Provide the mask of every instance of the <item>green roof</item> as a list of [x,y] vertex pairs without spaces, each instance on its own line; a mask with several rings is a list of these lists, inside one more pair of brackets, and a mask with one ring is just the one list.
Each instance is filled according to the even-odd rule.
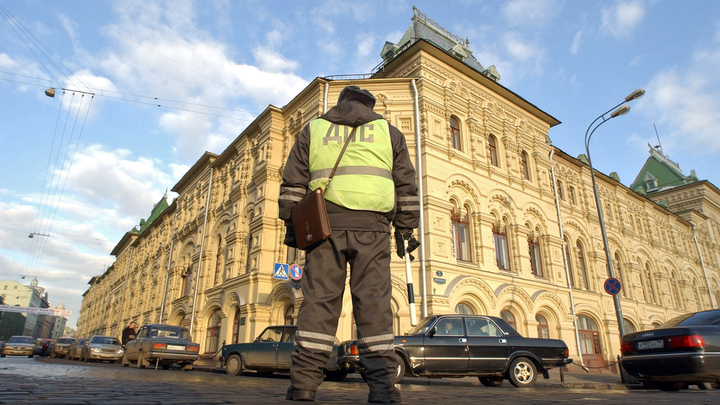
[[698,180],[693,170],[690,176],[685,176],[682,172],[678,164],[670,160],[660,151],[650,147],[650,155],[634,181],[629,188],[641,194],[647,194],[673,188],[681,185],[693,183],[698,181]]
[[143,233],[169,206],[167,199],[167,190],[165,194],[158,203],[155,204],[152,210],[150,215],[147,220],[143,219],[140,220],[139,228],[138,230],[136,225],[130,232],[137,233]]

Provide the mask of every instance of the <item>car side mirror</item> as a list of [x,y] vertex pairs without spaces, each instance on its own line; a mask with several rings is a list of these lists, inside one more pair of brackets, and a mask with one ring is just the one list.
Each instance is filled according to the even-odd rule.
[[432,338],[437,332],[437,328],[436,326],[432,328],[428,331],[428,336]]

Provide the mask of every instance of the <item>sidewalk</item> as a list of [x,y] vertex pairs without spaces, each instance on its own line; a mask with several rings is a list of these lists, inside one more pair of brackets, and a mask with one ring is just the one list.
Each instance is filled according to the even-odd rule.
[[[636,387],[640,389],[641,385],[623,385],[620,375],[606,370],[601,372],[596,371],[586,372],[577,366],[569,365],[567,371],[563,373],[563,381],[561,381],[560,369],[553,369],[549,371],[549,379],[545,379],[542,375],[539,375],[535,386],[553,388],[584,389],[611,390],[625,390]],[[476,386],[481,385],[477,377],[445,378],[405,377],[401,384],[426,385],[453,385]],[[225,373],[225,369],[220,367],[220,362],[216,360],[199,359],[195,362],[193,368],[197,371]],[[359,374],[349,374],[345,380],[349,382],[363,382]],[[503,386],[511,384],[507,381],[504,381]]]

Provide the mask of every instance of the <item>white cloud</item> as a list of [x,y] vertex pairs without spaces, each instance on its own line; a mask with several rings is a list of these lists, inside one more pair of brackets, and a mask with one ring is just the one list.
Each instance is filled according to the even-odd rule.
[[583,30],[580,30],[574,35],[572,44],[570,50],[571,54],[575,55],[578,51],[580,46],[583,33]]
[[511,0],[502,7],[502,13],[509,25],[516,27],[521,26],[525,27],[530,26],[539,26],[548,24],[552,17],[559,8],[555,0]]
[[645,13],[644,5],[642,1],[623,1],[615,3],[611,8],[603,9],[601,19],[602,23],[601,30],[607,32],[616,38],[624,37],[628,35],[643,21]]

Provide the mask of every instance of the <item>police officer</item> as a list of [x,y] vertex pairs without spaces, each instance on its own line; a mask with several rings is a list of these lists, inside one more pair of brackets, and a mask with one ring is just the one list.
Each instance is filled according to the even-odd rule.
[[326,185],[328,176],[352,128],[357,127],[356,133],[343,156],[330,188],[324,191],[332,236],[307,252],[304,276],[302,280],[303,300],[298,314],[295,350],[292,356],[291,381],[286,400],[314,401],[316,391],[323,379],[323,370],[331,353],[341,311],[347,264],[350,263],[350,285],[361,362],[364,367],[369,391],[368,401],[382,403],[401,402],[400,391],[392,385],[400,358],[394,353],[391,302],[392,290],[390,272],[390,224],[394,225],[398,254],[402,257],[403,240],[409,240],[412,250],[419,245],[412,233],[419,223],[419,208],[414,170],[403,134],[373,110],[375,98],[370,92],[355,86],[348,86],[341,91],[337,105],[305,127],[299,134],[285,165],[279,200],[280,216],[286,223],[285,245],[297,247],[291,220],[292,207],[305,196],[306,192]]

